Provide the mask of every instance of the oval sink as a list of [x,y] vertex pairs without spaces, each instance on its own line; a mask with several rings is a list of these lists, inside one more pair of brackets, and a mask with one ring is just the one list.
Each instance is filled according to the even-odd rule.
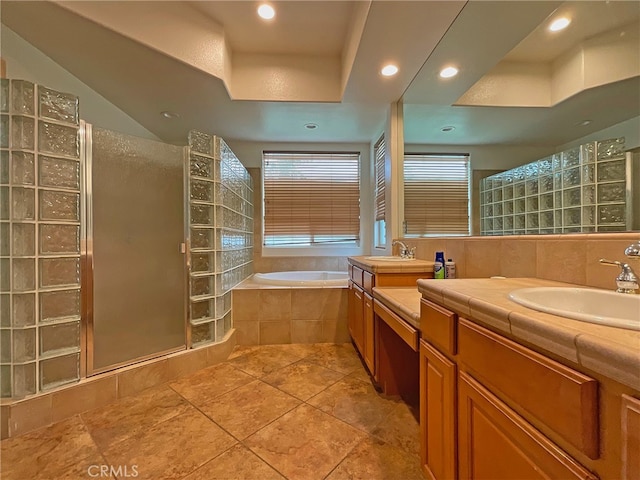
[[368,256],[370,257],[365,257],[366,260],[376,261],[395,262],[401,262],[412,261],[416,259],[408,258],[404,258],[397,256]]
[[510,299],[519,304],[538,311],[566,317],[586,322],[599,324],[635,330],[640,330],[640,295],[624,294],[603,290],[584,288],[543,287],[518,289],[509,294]]

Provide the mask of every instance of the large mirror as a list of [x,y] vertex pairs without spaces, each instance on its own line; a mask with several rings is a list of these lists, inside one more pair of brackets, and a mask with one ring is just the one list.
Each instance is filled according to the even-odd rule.
[[[479,187],[482,178],[537,160],[591,141],[625,137],[625,150],[637,152],[640,147],[640,2],[534,2],[468,2],[403,95],[405,153],[444,153],[469,154],[472,172],[471,234],[480,235],[480,210]],[[565,17],[570,23],[566,28],[553,31],[549,28],[554,21]],[[446,79],[439,75],[442,69],[449,66],[457,67],[458,74]],[[630,163],[640,163],[637,154]]]

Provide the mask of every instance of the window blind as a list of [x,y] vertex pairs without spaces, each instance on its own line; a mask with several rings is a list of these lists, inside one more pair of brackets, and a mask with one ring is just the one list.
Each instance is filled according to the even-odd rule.
[[382,136],[374,146],[374,151],[375,161],[374,165],[375,177],[375,188],[374,221],[385,220],[385,158],[386,148],[384,136]]
[[452,155],[406,154],[404,160],[404,208],[405,236],[452,235],[469,235],[469,178],[470,172],[468,155]]
[[264,242],[266,246],[305,245],[337,243],[354,243],[359,240],[360,224],[359,153],[322,153],[263,152]]

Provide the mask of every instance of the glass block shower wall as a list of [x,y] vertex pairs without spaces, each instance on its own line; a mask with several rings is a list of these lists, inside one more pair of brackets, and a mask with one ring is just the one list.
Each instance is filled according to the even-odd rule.
[[580,232],[610,232],[630,230],[630,206],[627,198],[631,188],[625,154],[625,138],[616,138],[598,142],[591,142],[580,146],[483,179],[480,186],[481,212],[481,235],[542,234]]
[[1,396],[18,398],[78,380],[80,375],[80,297],[81,177],[78,102],[78,98],[25,81],[2,79],[0,97],[1,122],[0,129],[1,164],[0,169],[0,276]]
[[231,326],[231,288],[252,274],[253,227],[252,182],[248,172],[223,140],[219,137],[192,130],[189,134],[190,166],[188,178],[189,188],[189,212],[188,219],[190,228],[189,249],[189,274],[191,343],[194,347],[223,340]]

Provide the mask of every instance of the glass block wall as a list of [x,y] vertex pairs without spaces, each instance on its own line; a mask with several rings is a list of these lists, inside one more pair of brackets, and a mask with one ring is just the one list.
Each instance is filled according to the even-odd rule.
[[623,137],[596,142],[591,142],[580,146],[483,179],[480,186],[481,212],[481,235],[538,234],[585,232],[616,232],[630,229],[630,205],[627,201],[631,181],[625,156],[625,141]]
[[191,343],[194,347],[223,340],[231,326],[231,288],[252,274],[253,242],[252,180],[247,171],[224,141],[219,137],[192,130],[189,134],[189,216],[189,274]]
[[78,98],[25,81],[2,79],[0,97],[1,122],[0,129],[1,164],[0,169],[0,316],[1,396],[18,398],[78,380],[80,375],[80,282],[81,176]]

